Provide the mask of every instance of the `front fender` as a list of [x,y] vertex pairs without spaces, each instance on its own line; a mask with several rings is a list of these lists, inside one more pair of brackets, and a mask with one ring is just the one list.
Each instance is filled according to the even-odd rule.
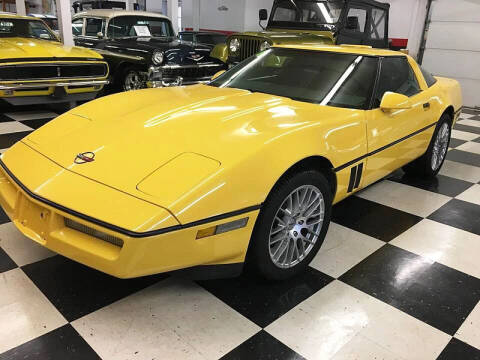
[[217,44],[213,49],[211,52],[210,56],[213,58],[219,59],[221,61],[225,63],[227,62],[228,58],[228,49],[226,44]]

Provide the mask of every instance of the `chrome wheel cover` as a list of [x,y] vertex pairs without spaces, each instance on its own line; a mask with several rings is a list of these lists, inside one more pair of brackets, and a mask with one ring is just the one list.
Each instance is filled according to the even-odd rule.
[[435,139],[432,154],[431,163],[431,167],[433,171],[437,171],[442,164],[447,152],[450,135],[450,127],[445,121],[440,128]]
[[135,90],[143,88],[143,82],[140,75],[137,71],[130,71],[126,76],[124,82],[124,90],[126,91]]
[[325,206],[324,198],[321,192],[316,186],[310,185],[304,185],[291,192],[285,199],[277,211],[270,229],[269,240],[269,249],[270,257],[275,266],[285,269],[293,267],[303,261],[311,251],[318,240],[323,223],[324,218]]

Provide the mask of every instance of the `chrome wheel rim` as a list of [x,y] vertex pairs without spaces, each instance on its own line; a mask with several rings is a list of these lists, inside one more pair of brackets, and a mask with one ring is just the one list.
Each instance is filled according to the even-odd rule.
[[447,123],[443,123],[437,134],[434,144],[432,153],[431,166],[433,171],[436,171],[441,165],[444,159],[448,149],[448,145],[450,136],[450,128]]
[[143,86],[143,84],[139,73],[135,71],[131,71],[126,75],[124,83],[124,90],[128,91],[131,90],[141,89]]
[[269,240],[269,249],[270,257],[275,266],[285,269],[293,267],[301,262],[306,258],[313,248],[318,240],[323,223],[325,208],[324,198],[321,192],[316,186],[310,185],[304,185],[291,192],[285,199],[277,211],[270,229]]

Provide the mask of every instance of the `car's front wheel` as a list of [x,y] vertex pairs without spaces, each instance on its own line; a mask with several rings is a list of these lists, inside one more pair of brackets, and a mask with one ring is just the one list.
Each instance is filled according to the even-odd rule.
[[122,78],[123,79],[122,83],[122,87],[123,91],[137,90],[145,87],[145,83],[143,78],[142,75],[139,70],[133,67],[131,67],[124,70]]
[[288,177],[280,181],[268,197],[259,215],[252,235],[251,244],[247,257],[247,264],[263,277],[269,280],[283,280],[296,275],[306,268],[318,251],[325,238],[330,221],[332,196],[329,184],[324,175],[317,171],[307,170]]
[[448,114],[444,114],[439,120],[426,153],[422,157],[403,167],[403,169],[407,174],[425,177],[432,177],[437,175],[441,168],[445,160],[450,142],[451,134],[451,118]]

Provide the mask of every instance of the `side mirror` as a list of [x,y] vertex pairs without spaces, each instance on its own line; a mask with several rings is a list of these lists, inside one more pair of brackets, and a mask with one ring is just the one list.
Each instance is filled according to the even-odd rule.
[[102,32],[97,32],[97,34],[96,34],[98,38],[102,39],[104,36]]
[[212,82],[214,80],[226,72],[226,70],[223,70],[219,71],[212,76],[211,78]]
[[40,39],[44,39],[49,40],[51,39],[51,36],[49,34],[45,33],[41,33],[39,36]]
[[349,16],[348,18],[347,16],[345,28],[348,30],[358,31],[360,30],[360,26],[358,17],[354,16]]
[[408,109],[412,108],[412,104],[410,100],[407,96],[401,94],[390,92],[386,92],[383,97],[380,106],[382,110],[387,112],[397,110]]
[[260,9],[259,12],[259,25],[264,31],[265,29],[265,27],[260,23],[263,21],[267,20],[268,18],[268,14],[267,9]]

